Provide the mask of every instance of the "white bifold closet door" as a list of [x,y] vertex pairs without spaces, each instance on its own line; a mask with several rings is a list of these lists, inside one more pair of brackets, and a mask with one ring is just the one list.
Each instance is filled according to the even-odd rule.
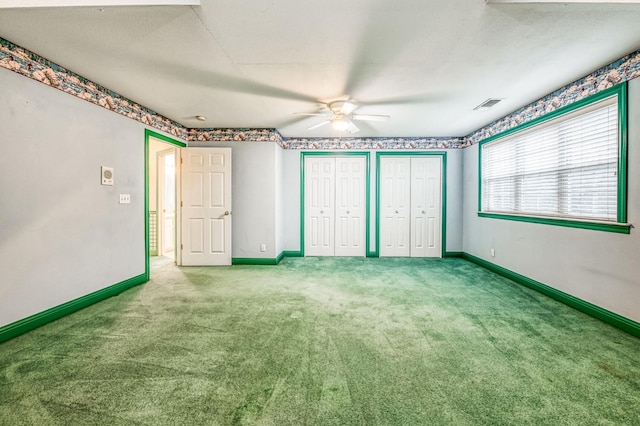
[[311,256],[334,256],[335,227],[335,159],[322,157],[305,157],[305,254]]
[[380,161],[380,257],[441,257],[441,157],[416,156],[412,157],[381,156]]
[[357,156],[347,157],[310,156],[305,158],[305,256],[365,256],[365,221],[366,211],[365,180],[366,176],[365,158]]
[[380,157],[380,165],[380,225],[380,256],[410,257],[410,239],[411,221],[410,216],[411,210],[410,206],[411,196],[411,159],[407,157]]

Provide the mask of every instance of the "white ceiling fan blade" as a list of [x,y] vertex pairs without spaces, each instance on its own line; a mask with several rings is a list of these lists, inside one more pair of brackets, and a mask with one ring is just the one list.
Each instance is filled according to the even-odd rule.
[[380,115],[358,114],[354,114],[354,115],[350,117],[355,120],[366,121],[376,121],[380,122],[389,120],[390,116],[386,115]]
[[321,122],[312,126],[307,128],[307,130],[312,130],[320,127],[329,123],[330,123],[330,120],[325,120]]
[[352,113],[358,106],[357,104],[351,101],[347,100],[348,101],[345,101],[340,109],[340,113],[344,115],[348,115]]
[[347,128],[348,132],[352,134],[355,133],[359,132],[360,130],[353,122],[349,121],[348,122],[348,126]]

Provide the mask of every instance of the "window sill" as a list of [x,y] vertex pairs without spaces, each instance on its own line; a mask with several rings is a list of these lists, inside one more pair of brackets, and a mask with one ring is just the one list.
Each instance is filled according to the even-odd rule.
[[496,219],[517,221],[521,222],[536,223],[557,226],[569,227],[608,232],[626,234],[630,234],[631,224],[611,223],[605,222],[587,221],[567,219],[558,218],[542,217],[494,213],[478,212],[478,217]]

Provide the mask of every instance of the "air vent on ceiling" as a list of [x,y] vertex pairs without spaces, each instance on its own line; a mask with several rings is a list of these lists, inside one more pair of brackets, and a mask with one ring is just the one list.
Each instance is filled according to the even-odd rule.
[[490,98],[485,101],[473,109],[476,110],[487,110],[491,108],[504,99],[492,98]]

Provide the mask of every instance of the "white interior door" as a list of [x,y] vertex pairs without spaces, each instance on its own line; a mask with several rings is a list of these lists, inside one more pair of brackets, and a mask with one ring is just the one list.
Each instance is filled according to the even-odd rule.
[[410,202],[411,194],[410,190],[411,184],[411,162],[409,157],[381,156],[379,165],[380,169],[380,253],[381,257],[395,256],[397,257],[410,256],[411,252],[410,239],[411,215]]
[[336,207],[335,236],[335,256],[365,256],[366,194],[365,195],[366,163],[364,157],[336,157],[335,176],[336,187],[335,202]]
[[305,255],[312,256],[334,256],[335,188],[335,158],[327,157],[305,157],[305,248]]
[[181,259],[183,265],[231,265],[231,148],[185,148],[181,150],[182,156],[182,175],[181,184],[182,206]]
[[411,257],[441,257],[441,157],[411,157]]

